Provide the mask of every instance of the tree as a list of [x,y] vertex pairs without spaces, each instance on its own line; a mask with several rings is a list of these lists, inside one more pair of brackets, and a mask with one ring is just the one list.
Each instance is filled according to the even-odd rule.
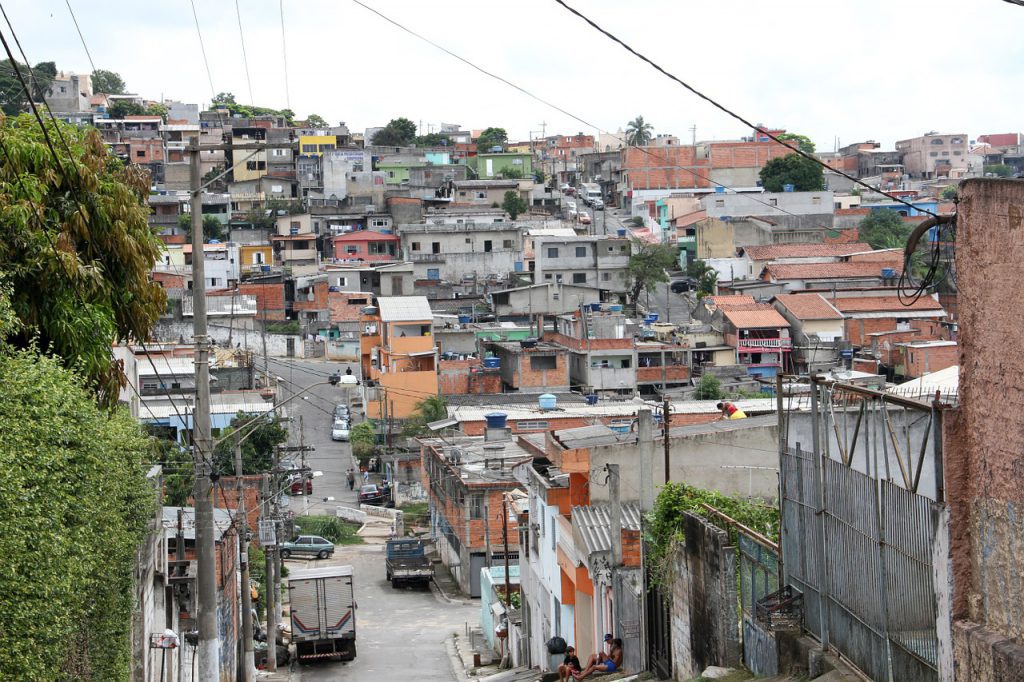
[[211,107],[218,105],[224,106],[235,105],[236,101],[234,95],[229,92],[220,92],[211,101]]
[[891,244],[903,245],[913,228],[905,223],[897,212],[889,209],[874,210],[862,220],[858,228],[860,241],[870,244],[874,249],[889,248]]
[[824,176],[822,166],[811,159],[795,153],[769,160],[760,171],[760,176],[764,189],[770,192],[780,192],[784,190],[784,185],[793,185],[795,191],[820,191],[824,186]]
[[943,200],[948,201],[952,201],[956,199],[958,194],[958,189],[956,185],[949,185],[943,189],[940,196]]
[[61,358],[68,367],[76,367],[105,406],[116,404],[123,374],[111,359],[112,344],[129,339],[147,339],[166,306],[164,290],[148,276],[164,248],[148,225],[149,173],[133,165],[126,166],[110,155],[97,131],[53,122],[46,124],[61,166],[56,166],[36,121],[27,114],[0,124],[0,138],[6,151],[0,171],[0,264],[13,289],[11,306],[24,325],[10,341],[21,348],[36,346]]
[[163,471],[164,495],[164,504],[171,506],[188,506],[194,487],[194,464],[190,454],[179,443],[163,438],[150,435],[149,442],[151,459],[162,467]]
[[445,146],[451,143],[448,136],[440,133],[427,133],[429,134],[417,136],[414,140],[414,143],[419,147],[430,147]]
[[370,144],[381,146],[406,146],[411,144],[416,136],[416,125],[410,120],[403,117],[390,120],[388,124],[374,135]]
[[694,395],[696,400],[720,400],[722,396],[720,380],[712,374],[706,373],[701,376],[697,385],[697,389]]
[[630,295],[632,301],[637,301],[641,292],[652,288],[658,283],[665,282],[669,280],[666,270],[673,268],[677,265],[678,248],[668,244],[652,243],[639,240],[633,240],[633,253],[628,261],[627,271],[632,281],[632,287]]
[[429,431],[427,424],[447,418],[448,414],[446,400],[441,396],[430,396],[416,403],[414,414],[403,424],[402,435],[408,438],[419,436]]
[[7,116],[14,116],[28,109],[28,99],[20,82],[15,73],[20,72],[33,94],[33,101],[43,102],[49,91],[57,72],[55,62],[42,62],[31,68],[27,65],[7,59],[0,62],[0,105]]
[[306,127],[318,129],[324,129],[330,127],[326,120],[317,114],[314,113],[309,115],[305,121]]
[[273,464],[274,448],[287,440],[288,432],[277,422],[272,419],[259,419],[260,415],[239,412],[232,420],[229,429],[223,434],[214,449],[214,470],[223,475],[234,475],[235,470],[234,459],[234,431],[241,428],[240,436],[244,438],[241,445],[243,475],[254,475],[269,471]]
[[[224,224],[213,215],[203,215],[203,229],[204,241],[208,244],[212,239],[223,240],[226,232]],[[179,217],[179,228],[183,230],[190,242],[192,237],[192,229],[191,214],[184,214]]]
[[543,170],[539,168],[535,168],[533,171],[533,178],[535,183],[539,185],[544,185],[546,178],[546,176]]
[[501,147],[504,149],[508,142],[508,136],[505,128],[493,127],[487,127],[477,139],[477,149],[479,153],[485,153],[490,152],[493,147]]
[[503,169],[497,174],[500,179],[523,179],[524,175],[523,171],[513,166],[510,166]]
[[[0,679],[124,680],[130,678],[133,575],[138,549],[157,508],[156,488],[145,477],[149,468],[148,443],[139,426],[124,410],[103,411],[86,388],[87,377],[61,366],[60,358],[43,355],[34,346],[20,350],[0,343],[0,557],[0,591],[4,596],[4,608],[0,610],[0,633],[18,633],[0,646]],[[23,325],[10,304],[14,289],[8,285],[0,296],[0,339],[17,337]],[[54,288],[61,288],[57,280],[49,280]]]
[[714,289],[717,282],[718,272],[702,260],[695,260],[687,265],[686,271],[688,276],[696,280],[697,284],[697,289],[696,294],[698,298],[703,298],[714,293]]
[[510,190],[505,192],[503,201],[501,207],[510,217],[514,221],[521,214],[526,212],[529,208],[526,200],[522,198],[518,191],[514,190]]
[[140,103],[124,100],[118,100],[108,107],[107,112],[110,118],[115,119],[123,119],[127,116],[134,115],[143,115],[147,113],[146,109]]
[[1014,171],[1013,167],[1005,164],[995,164],[991,165],[983,165],[983,171],[986,175],[991,174],[997,177],[1002,177],[1004,178],[1013,176]]
[[353,454],[363,462],[371,457],[376,449],[377,441],[377,434],[373,421],[367,420],[354,425],[350,430],[350,441],[352,448]]
[[93,92],[98,93],[112,95],[121,95],[126,93],[126,85],[120,74],[108,70],[98,69],[92,72],[91,77]]
[[813,154],[816,149],[815,143],[811,140],[807,136],[793,133],[784,133],[777,135],[779,140],[788,141],[797,143],[797,148],[808,154]]
[[145,110],[145,114],[151,116],[159,116],[166,120],[168,113],[168,109],[165,105],[158,103],[151,103]]
[[643,146],[648,145],[652,137],[653,126],[645,121],[643,117],[639,115],[627,124],[626,135],[626,141],[629,146]]

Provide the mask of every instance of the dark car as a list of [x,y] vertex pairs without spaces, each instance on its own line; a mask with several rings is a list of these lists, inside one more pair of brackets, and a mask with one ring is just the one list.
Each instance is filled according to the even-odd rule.
[[384,506],[386,499],[385,491],[379,486],[375,484],[366,484],[360,487],[359,498],[360,504],[364,504],[378,506]]
[[670,288],[673,293],[682,293],[695,290],[696,288],[696,282],[690,278],[674,280],[670,285]]

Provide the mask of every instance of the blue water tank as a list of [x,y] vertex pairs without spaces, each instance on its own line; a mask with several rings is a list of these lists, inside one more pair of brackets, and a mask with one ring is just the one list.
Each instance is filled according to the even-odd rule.
[[881,276],[886,279],[895,277],[897,272],[892,268],[883,268],[881,271]]
[[484,415],[486,422],[486,428],[492,428],[501,429],[506,427],[507,418],[507,414],[503,412],[491,412]]
[[585,396],[586,403],[589,405],[596,405],[598,401],[598,396],[595,394],[589,394]]
[[458,315],[458,322],[461,324],[467,324],[472,322],[472,316],[468,315]]
[[554,394],[543,394],[539,396],[539,407],[543,410],[548,410],[555,409],[557,402],[557,398]]
[[523,272],[524,270],[524,263],[521,261],[515,261],[514,264],[514,272]]
[[783,191],[786,192],[790,193],[794,192],[795,188],[793,184],[784,184],[783,187]]
[[601,309],[601,303],[597,302],[598,303],[590,303],[589,306],[591,311],[594,312],[599,312]]
[[659,313],[655,312],[651,312],[646,316],[645,321],[649,324],[658,321],[659,317]]
[[716,184],[715,189],[715,193],[724,193],[726,189],[722,186],[717,186]]
[[329,286],[328,290],[330,291],[328,292],[341,292],[341,287],[339,286]]
[[610,304],[607,309],[611,312],[622,312],[623,308],[624,307],[620,304]]
[[627,233],[627,232],[626,228],[618,228],[617,231],[617,235],[620,237],[625,237]]
[[486,368],[492,368],[490,369],[500,368],[500,357],[488,357],[483,360],[483,366]]

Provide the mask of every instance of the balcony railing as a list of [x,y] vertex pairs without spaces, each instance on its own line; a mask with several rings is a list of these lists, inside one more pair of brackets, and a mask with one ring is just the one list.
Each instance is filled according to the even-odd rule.
[[744,352],[750,349],[756,352],[763,350],[776,350],[789,351],[792,347],[792,342],[791,338],[786,337],[784,338],[739,338],[737,341],[737,348],[740,352]]

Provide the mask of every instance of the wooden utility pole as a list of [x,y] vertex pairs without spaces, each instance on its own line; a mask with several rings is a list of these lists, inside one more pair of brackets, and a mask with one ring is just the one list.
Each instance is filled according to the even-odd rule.
[[505,592],[505,599],[506,615],[511,609],[511,597],[509,558],[508,535],[508,494],[503,492],[502,517],[504,551],[504,570]]
[[[271,630],[276,608],[276,599],[274,577],[274,545],[264,546],[265,554],[265,576],[266,606],[265,625],[267,632],[267,655],[266,662],[268,671],[275,672],[277,668],[276,657],[276,625]],[[270,474],[264,473],[262,477],[263,498],[262,513],[263,518],[273,520],[273,516],[270,507],[272,495]]]
[[664,455],[664,476],[666,485],[670,480],[671,476],[670,471],[670,431],[671,409],[668,395],[663,395],[662,420],[663,443]]
[[250,584],[248,527],[242,462],[241,439],[236,433],[234,452],[234,462],[238,500],[237,511],[239,522],[241,578],[242,594],[242,621],[243,655],[242,678],[243,682],[252,682],[255,676],[254,644],[253,635],[251,588]]

